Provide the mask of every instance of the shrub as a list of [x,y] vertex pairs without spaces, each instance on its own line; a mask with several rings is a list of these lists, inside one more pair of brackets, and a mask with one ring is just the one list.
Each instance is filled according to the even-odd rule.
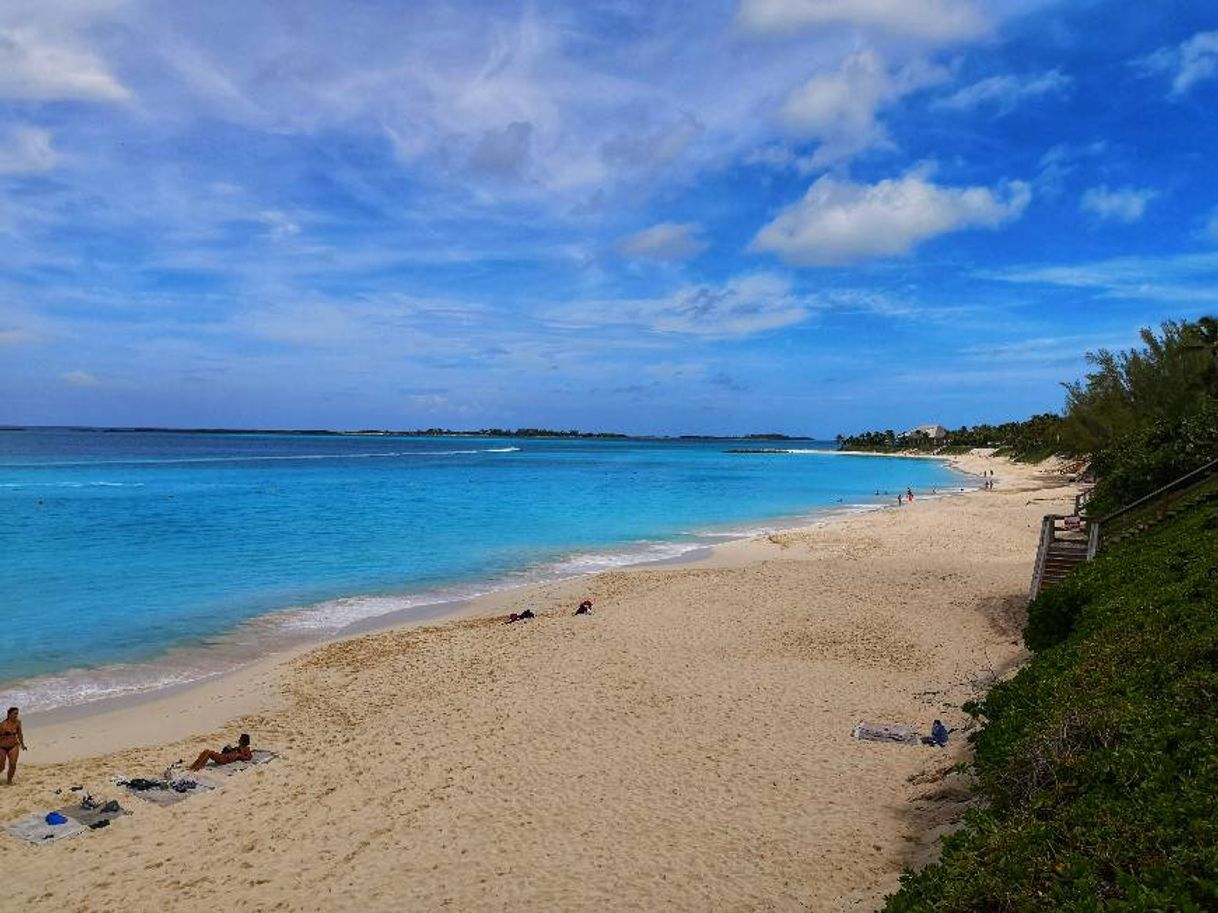
[[1065,640],[1074,629],[1078,619],[1089,601],[1086,567],[1079,569],[1064,581],[1042,592],[1029,606],[1024,638],[1026,644],[1030,650],[1044,650]]
[[969,812],[961,829],[945,841],[941,862],[903,877],[901,890],[887,901],[889,913],[989,911],[1135,910],[1218,911],[1218,641],[1218,504],[1201,501],[1173,519],[1108,551],[1035,601],[1025,637],[1037,654],[1015,677],[996,686],[974,710],[986,721],[974,740],[978,807]]

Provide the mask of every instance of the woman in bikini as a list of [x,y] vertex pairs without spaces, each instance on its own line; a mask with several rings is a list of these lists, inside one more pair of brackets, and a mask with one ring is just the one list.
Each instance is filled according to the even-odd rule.
[[22,725],[18,718],[18,708],[12,707],[7,710],[6,718],[0,722],[0,770],[7,766],[7,776],[6,783],[11,785],[16,771],[18,760],[21,750],[28,750],[23,739]]
[[211,760],[218,765],[222,765],[240,761],[250,761],[253,757],[250,745],[250,735],[243,733],[239,738],[237,747],[227,746],[221,751],[206,750],[202,751],[194,763],[190,767],[190,771],[200,771]]

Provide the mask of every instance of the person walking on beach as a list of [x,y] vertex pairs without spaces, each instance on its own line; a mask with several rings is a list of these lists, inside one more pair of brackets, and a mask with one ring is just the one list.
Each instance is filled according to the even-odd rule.
[[28,750],[23,738],[22,724],[19,719],[19,711],[17,707],[10,707],[4,720],[0,722],[0,769],[7,767],[6,785],[11,785],[15,776],[18,760],[21,750]]
[[911,504],[914,500],[914,494],[911,488],[907,488],[906,495],[906,501]]

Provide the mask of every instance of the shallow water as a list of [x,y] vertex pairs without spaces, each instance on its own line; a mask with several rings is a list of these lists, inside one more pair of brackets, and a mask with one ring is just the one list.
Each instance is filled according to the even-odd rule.
[[740,443],[605,441],[361,436],[192,434],[37,430],[0,433],[0,678],[11,701],[35,710],[197,677],[218,667],[205,648],[247,658],[276,635],[325,636],[368,617],[406,610],[424,614],[436,602],[536,580],[588,573],[631,562],[669,557],[769,524],[792,523],[819,510],[871,506],[899,490],[960,487],[959,477],[937,461],[840,457],[801,442],[785,453],[727,453]]

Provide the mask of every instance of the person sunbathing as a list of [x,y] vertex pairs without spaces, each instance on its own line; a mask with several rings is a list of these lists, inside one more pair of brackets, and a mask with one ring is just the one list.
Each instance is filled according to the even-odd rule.
[[221,751],[203,750],[193,764],[188,768],[192,771],[199,771],[210,761],[218,765],[223,765],[241,761],[252,761],[252,750],[250,746],[250,736],[244,732],[239,738],[237,747],[225,746]]
[[577,615],[584,615],[591,614],[593,606],[593,602],[589,599],[585,599],[578,607],[575,613]]

